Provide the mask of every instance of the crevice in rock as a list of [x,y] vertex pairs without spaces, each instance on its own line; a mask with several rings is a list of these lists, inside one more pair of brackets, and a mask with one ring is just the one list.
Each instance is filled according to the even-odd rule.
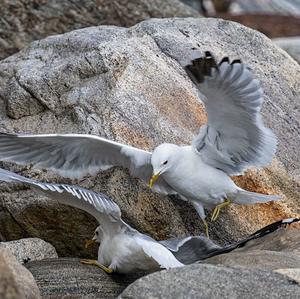
[[26,230],[22,225],[11,212],[5,205],[3,208],[4,212],[7,212],[11,218],[20,229],[20,230],[24,232],[23,237],[28,237],[28,234]]
[[46,110],[51,110],[43,101],[34,95],[34,93],[32,93],[32,91],[23,84],[22,84],[17,76],[14,76],[15,79],[18,85],[27,93],[36,101]]

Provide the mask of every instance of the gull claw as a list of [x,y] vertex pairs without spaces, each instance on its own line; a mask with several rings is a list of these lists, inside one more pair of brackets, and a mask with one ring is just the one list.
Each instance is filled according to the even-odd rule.
[[231,204],[231,200],[230,199],[226,199],[224,202],[216,206],[211,217],[211,221],[215,221],[218,217],[220,213],[221,209],[230,204]]
[[87,259],[80,260],[80,263],[84,264],[91,265],[95,266],[101,269],[110,275],[113,271],[114,270],[101,264],[98,261],[94,260],[88,259]]

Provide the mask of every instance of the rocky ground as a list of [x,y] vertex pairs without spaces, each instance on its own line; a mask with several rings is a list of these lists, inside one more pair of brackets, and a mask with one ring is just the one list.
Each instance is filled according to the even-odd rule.
[[[155,1],[155,5],[149,6],[147,1],[82,1],[47,1],[12,2],[0,0],[1,8],[0,59],[0,130],[6,132],[49,133],[90,133],[150,150],[161,142],[189,143],[198,129],[206,120],[206,113],[195,89],[178,63],[196,49],[203,52],[209,50],[219,59],[227,55],[233,59],[240,58],[251,67],[265,90],[265,100],[262,111],[265,123],[278,135],[278,151],[272,164],[263,170],[252,170],[234,179],[240,186],[252,191],[283,195],[280,202],[249,206],[232,206],[226,209],[215,223],[210,223],[210,233],[212,238],[222,244],[233,242],[276,220],[300,216],[299,201],[300,196],[299,115],[300,67],[297,61],[297,44],[292,51],[281,41],[274,41],[289,52],[293,59],[266,37],[258,32],[233,22],[220,19],[192,18],[155,19],[142,22],[130,28],[99,25],[108,23],[128,27],[144,19],[152,17],[200,17],[199,13],[177,1]],[[129,298],[184,297],[194,298],[201,292],[203,298],[242,297],[247,293],[247,298],[299,298],[300,265],[299,260],[299,228],[280,231],[228,254],[215,257],[182,269],[166,270],[146,276],[134,282],[141,274],[134,276],[109,276],[95,268],[79,264],[79,257],[96,256],[96,249],[88,251],[83,246],[84,240],[91,237],[97,224],[91,216],[81,211],[60,205],[19,185],[11,186],[0,184],[0,280],[0,298],[108,298]],[[202,224],[193,208],[174,197],[165,197],[154,194],[139,181],[130,177],[127,172],[117,168],[80,181],[70,181],[48,172],[1,163],[0,166],[42,180],[54,182],[69,182],[109,194],[120,206],[126,222],[159,240],[182,235],[203,233]]]
[[[23,298],[18,296],[22,293],[28,298],[39,298],[39,291],[42,298],[117,298],[165,298],[199,298],[199,294],[204,298],[300,298],[300,230],[294,225],[287,228],[283,228],[262,238],[250,241],[246,245],[231,252],[213,257],[183,268],[164,270],[153,274],[139,273],[128,275],[113,274],[109,275],[97,268],[80,264],[79,258],[58,258],[52,246],[38,239],[26,239],[18,241],[29,244],[25,251],[23,248],[23,256],[28,257],[22,267],[8,251],[17,244],[10,242],[0,244],[0,290],[2,290],[2,298]],[[16,295],[7,296],[13,289]],[[12,251],[13,255],[19,257],[16,251]],[[6,287],[3,294],[4,283]],[[40,255],[35,255],[38,250]]]

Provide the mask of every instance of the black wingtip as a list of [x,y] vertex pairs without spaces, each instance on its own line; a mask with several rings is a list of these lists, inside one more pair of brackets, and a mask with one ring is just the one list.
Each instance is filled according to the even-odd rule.
[[210,51],[205,51],[205,57],[208,58],[213,58],[213,56]]
[[227,63],[231,65],[238,64],[242,64],[242,61],[240,59],[236,59],[231,62],[230,61],[229,57],[223,57],[223,59],[219,62],[218,66],[219,66],[224,63]]
[[239,59],[236,59],[232,61],[231,64],[231,65],[236,64],[240,64],[243,62]]
[[219,63],[220,66],[221,64],[227,62],[225,63],[230,63],[230,61],[228,57],[223,57],[221,61]]
[[212,70],[213,69],[218,69],[218,66],[214,57],[211,52],[207,51],[205,51],[204,56],[193,59],[189,64],[185,66],[185,69],[187,73],[194,83],[198,84],[203,82],[205,76],[211,76]]

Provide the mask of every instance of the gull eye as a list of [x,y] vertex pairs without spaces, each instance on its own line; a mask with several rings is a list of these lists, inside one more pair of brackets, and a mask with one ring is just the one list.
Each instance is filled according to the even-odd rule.
[[99,234],[97,230],[96,233],[97,237]]
[[166,161],[161,164],[166,165],[168,163],[167,159]]

